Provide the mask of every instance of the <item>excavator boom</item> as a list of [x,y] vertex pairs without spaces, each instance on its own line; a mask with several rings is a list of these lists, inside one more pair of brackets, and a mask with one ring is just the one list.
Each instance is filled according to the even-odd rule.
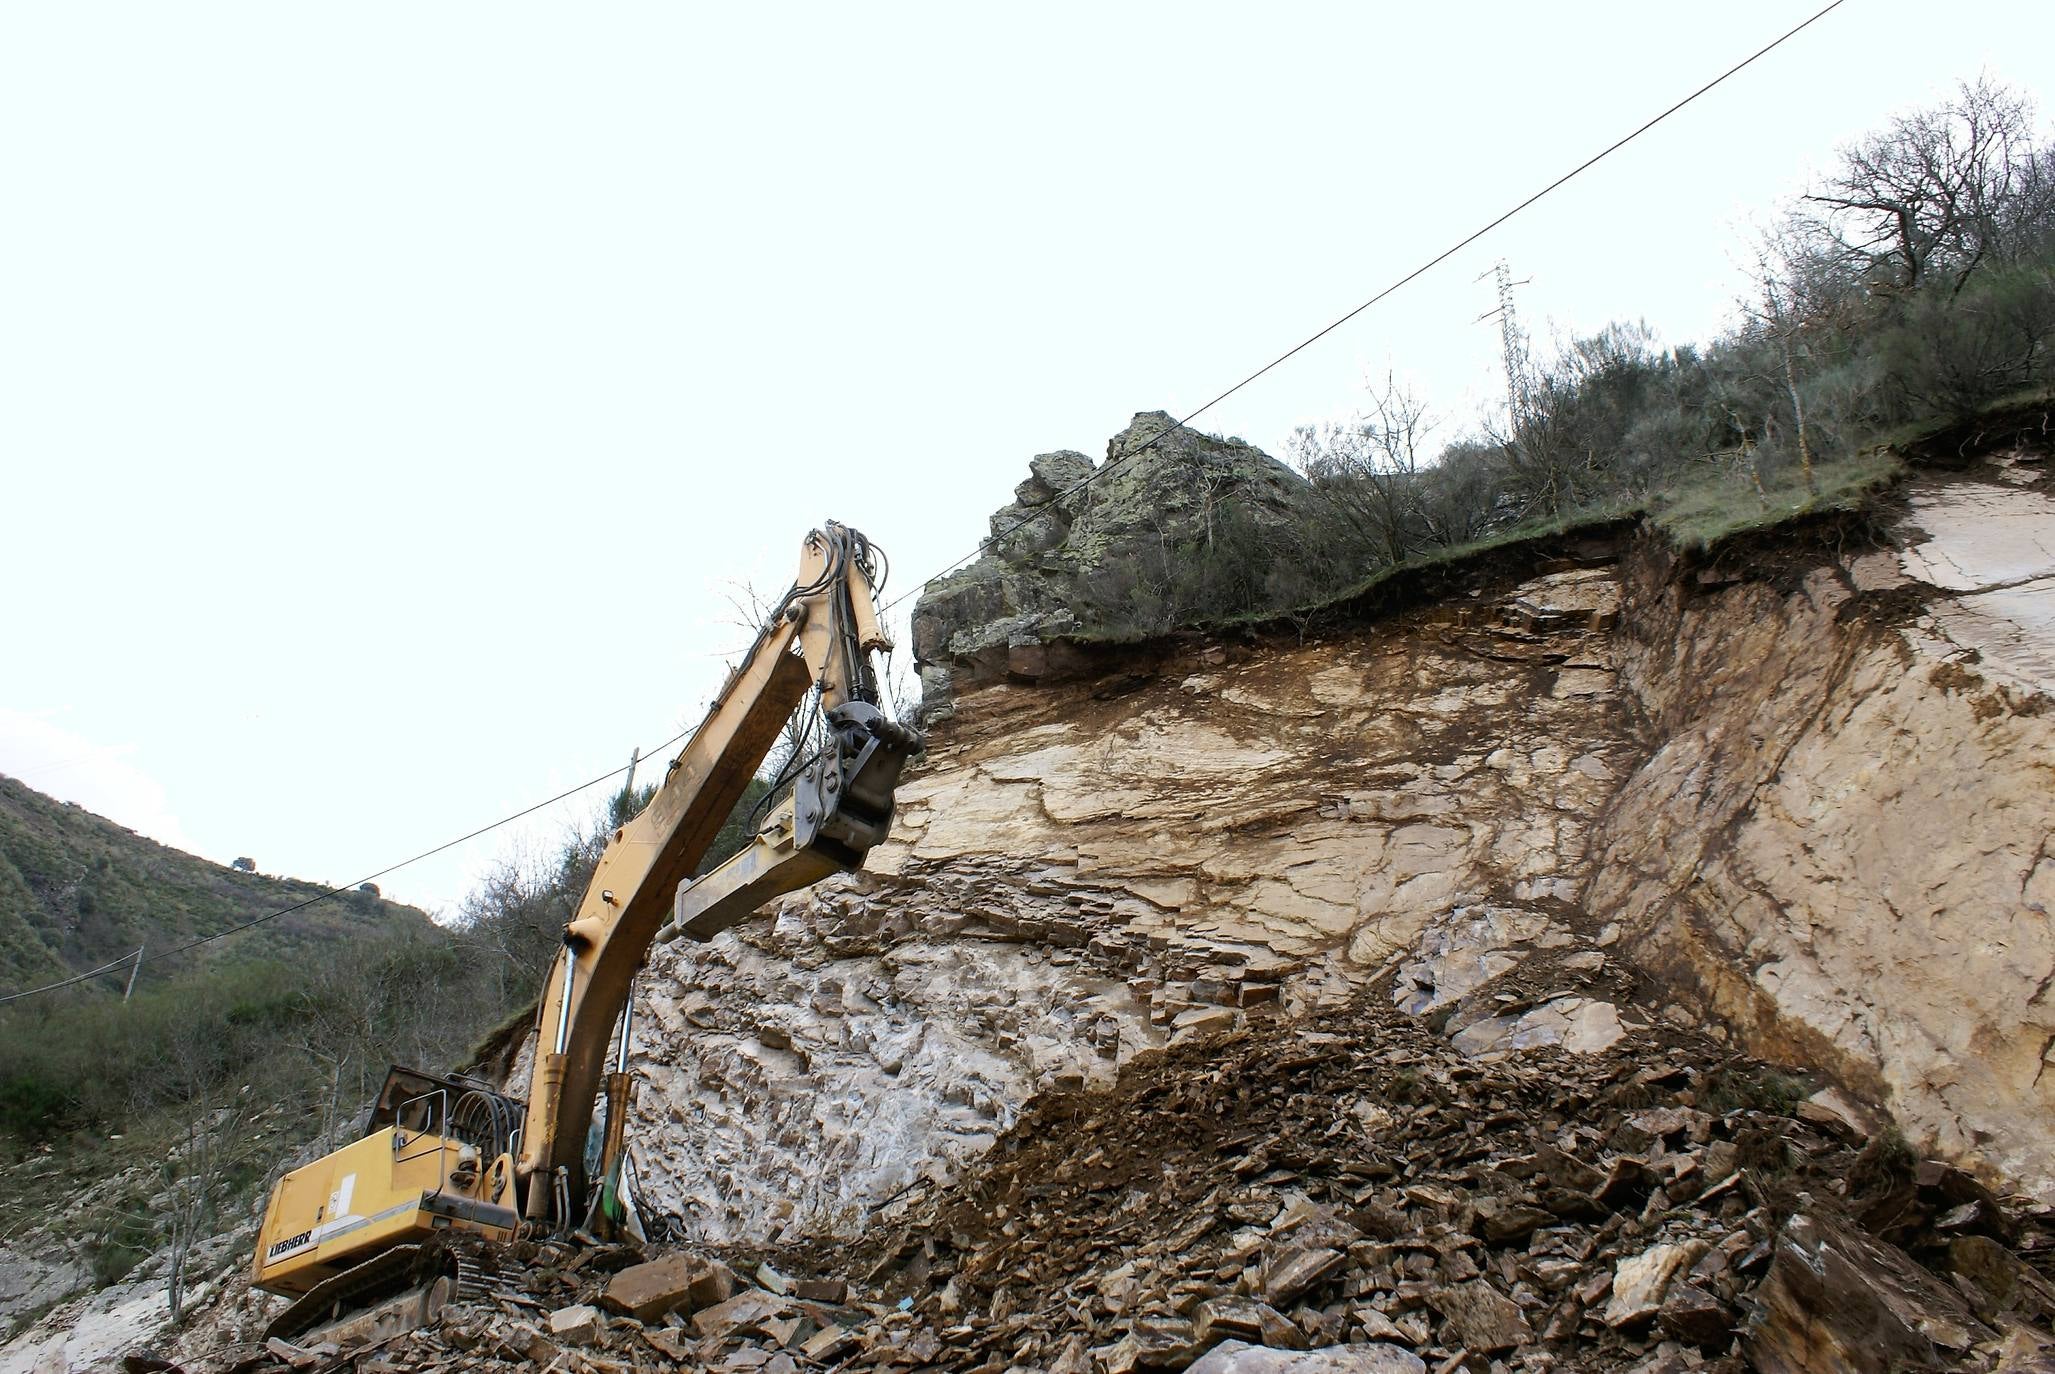
[[[442,1080],[397,1069],[384,1129],[284,1177],[272,1194],[257,1244],[254,1282],[262,1289],[306,1296],[290,1311],[299,1330],[309,1318],[420,1264],[393,1261],[387,1253],[453,1230],[502,1239],[517,1230],[570,1230],[585,1213],[585,1150],[597,1096],[603,1084],[610,1104],[602,1204],[614,1202],[630,1081],[626,1065],[626,1017],[633,979],[658,936],[709,938],[776,896],[862,864],[869,849],[888,834],[897,778],[920,740],[881,712],[870,654],[890,648],[875,605],[879,555],[860,533],[832,522],[808,535],[796,579],[641,813],[612,832],[551,968],[538,1011],[538,1041],[524,1103],[467,1080]],[[812,690],[826,738],[816,755],[787,765],[793,792],[748,847],[696,881],[692,875],[785,725]],[[353,1209],[361,1181],[376,1175],[380,1208],[372,1226]],[[610,1067],[606,1054],[618,1023],[622,1053]]]
[[[526,1185],[525,1215],[537,1221],[557,1213],[565,1197],[580,1197],[586,1137],[612,1031],[626,1003],[632,978],[674,907],[675,895],[690,876],[808,687],[817,687],[832,743],[794,789],[800,838],[771,880],[751,887],[759,902],[860,862],[885,832],[875,824],[858,834],[866,816],[890,821],[889,789],[915,741],[878,711],[869,653],[889,648],[873,605],[867,543],[854,531],[832,524],[808,537],[798,578],[643,812],[611,836],[543,993],[538,1046],[518,1170]],[[868,744],[876,763],[847,777],[822,765],[861,752]],[[885,787],[882,811],[861,792]],[[841,801],[854,793],[858,802],[845,810]]]

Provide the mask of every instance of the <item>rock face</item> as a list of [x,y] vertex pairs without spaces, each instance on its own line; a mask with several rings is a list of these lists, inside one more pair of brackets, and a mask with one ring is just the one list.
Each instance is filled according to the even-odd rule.
[[[2048,1195],[2055,1186],[2055,1004],[2055,853],[2055,537],[2055,505],[2036,466],[2000,461],[1965,477],[1914,482],[1895,550],[1775,552],[1773,566],[1681,570],[1646,546],[1616,566],[1555,574],[1306,650],[1225,651],[1150,665],[1147,684],[1109,703],[1005,686],[982,688],[909,811],[903,878],[994,852],[999,811],[1012,856],[1077,854],[1064,880],[1140,896],[1162,909],[1141,920],[1171,947],[1198,937],[1230,940],[1363,978],[1419,938],[1415,968],[1439,961],[1441,982],[1410,997],[1422,1013],[1511,969],[1543,915],[1624,941],[1612,953],[1674,985],[1750,1048],[1819,1069],[1886,1108],[1911,1138]],[[1504,1044],[1535,1011],[1507,1007],[1470,1042]],[[1563,1035],[1581,1008],[1565,1002],[1544,1023]]]
[[951,693],[953,664],[977,663],[987,672],[1042,673],[1049,659],[1048,641],[1083,631],[1123,628],[1137,575],[1177,557],[1178,550],[1211,539],[1229,516],[1268,526],[1287,525],[1301,513],[1309,493],[1303,478],[1250,444],[1179,429],[1166,412],[1145,412],[1109,442],[1103,470],[1082,453],[1063,451],[1036,456],[1012,503],[991,515],[988,551],[963,571],[929,585],[912,619],[913,646],[930,708],[944,707]]
[[1373,967],[1410,944],[1433,916],[1492,899],[1524,908],[1562,906],[1577,895],[1592,819],[1633,760],[1611,683],[1612,648],[1585,618],[1534,631],[1505,623],[1508,610],[1565,589],[1612,596],[1611,572],[1595,568],[1540,577],[1502,598],[1426,614],[1394,632],[1303,648],[1213,648],[1142,664],[1109,695],[1102,681],[1050,689],[1000,683],[978,688],[920,776],[901,790],[901,822],[891,845],[872,856],[871,872],[905,883],[977,881],[982,889],[1051,883],[1045,917],[1075,928],[1062,906],[1172,947],[1221,947],[1246,957],[1303,962],[1344,950],[1353,964]]
[[[635,1061],[643,1076],[631,1129],[642,1202],[678,1235],[704,1240],[855,1233],[876,1209],[923,1175],[946,1176],[985,1149],[1038,1090],[1102,1082],[1138,1051],[1343,995],[1403,954],[1416,978],[1442,977],[1449,1032],[1467,1029],[1480,1054],[1552,1045],[1604,1049],[1623,1033],[1589,923],[1571,905],[1586,871],[1590,823],[1630,766],[1603,627],[1618,613],[1613,572],[1571,568],[1429,616],[1402,632],[1264,653],[1217,647],[1147,664],[1139,689],[1102,700],[1104,682],[976,686],[901,791],[894,836],[856,877],[828,882],[706,945],[662,946],[641,986]],[[1523,993],[1442,972],[1422,933],[1477,922],[1507,932],[1492,961],[1522,959]]]
[[[2055,1189],[2055,915],[2055,672],[2034,667],[2055,645],[2047,618],[2055,609],[2055,502],[2004,479],[1915,486],[1913,512],[2024,509],[2041,535],[2039,570],[1992,569],[2030,609],[1994,626],[1989,595],[1959,570],[1977,568],[1993,522],[1931,521],[1954,537],[1932,537],[1901,559],[1879,551],[1770,582],[1751,579],[1701,595],[1645,561],[1629,569],[1635,617],[1620,639],[1622,674],[1647,756],[1608,808],[1596,842],[1602,857],[1584,901],[1626,931],[1625,947],[1644,966],[1695,990],[1712,1012],[1758,1051],[1821,1068],[1888,1109],[1909,1138],[2050,1195]],[[1959,571],[1939,593],[1915,579],[1939,562]]]
[[[1492,563],[1433,602],[1306,643],[1257,639],[1111,648],[1036,683],[968,674],[924,764],[902,784],[897,828],[863,874],[826,883],[707,945],[662,948],[645,980],[635,1060],[645,1073],[632,1135],[644,1207],[685,1238],[849,1236],[916,1179],[956,1175],[1043,1090],[1105,1081],[1139,1051],[1342,1000],[1368,984],[1474,1057],[1612,1050],[1660,1017],[1837,1083],[1849,1119],[1878,1108],[1919,1147],[2055,1199],[2055,1006],[2055,709],[2033,667],[2038,621],[1976,622],[2005,663],[1990,668],[1951,637],[1959,604],[1985,596],[1973,550],[1906,524],[1903,553],[1867,543],[1841,554],[1800,533],[1710,566],[1684,566],[1655,546],[1538,546]],[[1915,485],[1911,512],[2046,503],[2007,469]],[[924,603],[928,633],[977,634]],[[1920,574],[1945,562],[1969,585],[1938,589]],[[1045,461],[1034,481],[1056,490],[1071,470]],[[2008,563],[2008,596],[2044,585]]]
[[1107,1082],[1121,1062],[1167,1038],[1148,1018],[1148,1004],[1101,962],[978,922],[975,904],[919,915],[844,890],[833,904],[789,906],[775,921],[757,920],[708,943],[659,946],[639,989],[632,1061],[640,1079],[631,1127],[641,1208],[669,1233],[705,1240],[763,1241],[783,1236],[854,1233],[877,1208],[923,1177],[941,1176],[984,1151],[1030,1097],[1045,1088]]

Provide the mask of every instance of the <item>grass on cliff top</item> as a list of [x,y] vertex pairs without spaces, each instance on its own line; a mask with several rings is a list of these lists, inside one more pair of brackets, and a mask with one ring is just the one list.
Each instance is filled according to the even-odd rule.
[[[1318,600],[1200,619],[1173,627],[1178,631],[1220,632],[1283,624],[1302,625],[1377,592],[1388,584],[1455,568],[1484,554],[1599,527],[1640,513],[1632,501],[1580,509],[1549,518],[1524,521],[1475,540],[1421,552],[1400,563],[1381,564],[1365,576]],[[1067,642],[1083,645],[1115,646],[1141,644],[1157,638],[1167,631],[1115,624],[1085,626],[1061,636]]]
[[1856,510],[1903,475],[1907,468],[1893,451],[1880,449],[1815,464],[1815,491],[1808,492],[1798,469],[1788,468],[1758,490],[1753,480],[1739,471],[1706,472],[1652,495],[1643,508],[1648,518],[1677,547],[1694,551],[1708,549],[1734,534],[1773,527],[1808,515]]
[[1318,604],[1239,618],[1239,624],[1307,616],[1362,598],[1401,576],[1447,567],[1526,543],[1556,539],[1638,517],[1645,519],[1679,549],[1703,552],[1732,535],[1776,526],[1811,515],[1859,509],[1905,474],[1905,463],[1893,452],[1879,449],[1815,465],[1815,491],[1808,493],[1796,468],[1764,484],[1760,493],[1749,475],[1735,470],[1706,470],[1638,499],[1624,495],[1545,518],[1527,520],[1478,539],[1416,555],[1402,563],[1386,565]]
[[[1896,452],[1882,447],[1815,465],[1815,490],[1808,492],[1795,466],[1758,486],[1747,472],[1732,468],[1704,468],[1669,486],[1638,497],[1624,495],[1545,518],[1529,519],[1468,542],[1422,552],[1400,563],[1382,565],[1331,595],[1312,602],[1216,618],[1186,628],[1213,632],[1284,623],[1303,623],[1401,586],[1406,579],[1432,578],[1483,556],[1584,533],[1597,534],[1621,521],[1643,519],[1678,549],[1701,553],[1736,535],[1771,528],[1810,516],[1858,510],[1908,471]],[[1088,627],[1064,638],[1077,643],[1111,645],[1141,642],[1154,636],[1125,626]]]
[[2045,447],[2055,387],[2031,387],[1997,398],[1963,415],[1932,417],[1874,435],[1862,451],[1815,464],[1816,490],[1808,494],[1796,468],[1786,464],[1759,494],[1743,472],[1705,469],[1653,496],[1645,505],[1646,516],[1680,548],[1701,551],[1736,533],[1769,528],[1809,515],[1858,510],[1909,472],[1908,463],[1934,462],[1944,465],[2018,441]]
[[1876,436],[1875,445],[1918,459],[1946,462],[2013,443],[2024,443],[2045,453],[2055,412],[2055,386],[2033,386],[2004,395],[1963,416],[1935,417],[1902,425]]

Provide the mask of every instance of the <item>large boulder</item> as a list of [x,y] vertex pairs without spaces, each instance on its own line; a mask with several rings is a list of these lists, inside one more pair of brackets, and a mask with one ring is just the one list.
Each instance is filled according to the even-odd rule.
[[1171,416],[1161,411],[1140,413],[1108,443],[1104,465],[1072,450],[1036,455],[1010,503],[992,514],[986,552],[962,571],[927,586],[913,613],[913,647],[931,706],[946,697],[952,671],[1039,677],[1063,661],[1046,647],[1065,638],[1119,636],[1163,630],[1177,610],[1151,597],[1150,589],[1230,530],[1277,529],[1303,518],[1311,488],[1298,474],[1247,442],[1180,429]]

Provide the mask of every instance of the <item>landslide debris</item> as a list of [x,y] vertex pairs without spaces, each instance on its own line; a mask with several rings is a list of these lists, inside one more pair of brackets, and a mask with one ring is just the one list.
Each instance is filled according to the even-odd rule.
[[1601,1054],[1540,1051],[1471,1059],[1378,991],[1299,1020],[1266,1023],[1137,1058],[1108,1090],[1043,1094],[963,1183],[900,1202],[896,1216],[844,1248],[706,1252],[521,1246],[506,1258],[496,1293],[445,1309],[441,1324],[361,1350],[238,1346],[187,1367],[240,1371],[478,1369],[804,1371],[964,1370],[1107,1374],[1194,1369],[1203,1374],[1379,1374],[1383,1371],[2045,1369],[2055,1357],[2055,1217],[1866,1129],[1836,1098],[1697,1037],[1647,1026]]

